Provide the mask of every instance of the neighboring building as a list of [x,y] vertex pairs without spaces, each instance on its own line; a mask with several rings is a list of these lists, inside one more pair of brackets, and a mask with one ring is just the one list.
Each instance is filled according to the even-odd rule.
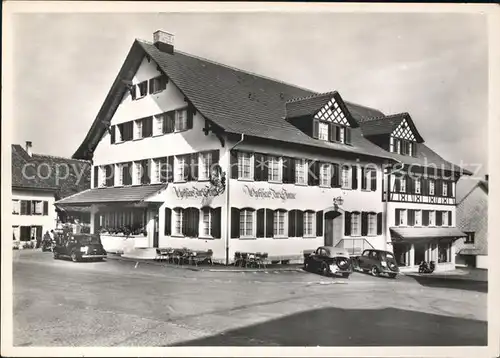
[[[35,239],[41,239],[46,231],[54,229],[59,221],[64,220],[66,215],[54,206],[55,201],[79,191],[87,189],[90,185],[90,163],[86,161],[42,155],[32,153],[32,142],[26,142],[25,150],[19,145],[12,145],[12,198],[13,238],[15,246],[25,246]],[[89,222],[89,213],[83,215],[77,214],[80,220],[84,221],[86,215]],[[63,172],[68,168],[69,172]],[[82,180],[76,180],[81,176]]]
[[488,175],[485,180],[481,180],[466,178],[461,179],[457,185],[457,225],[467,236],[457,241],[457,252],[456,261],[457,265],[468,266],[487,269],[489,264],[488,261]]
[[434,261],[438,264],[436,270],[446,270],[453,269],[455,265],[455,240],[464,235],[457,227],[456,212],[456,183],[462,174],[471,174],[461,168],[445,160],[426,146],[411,117],[407,112],[378,118],[371,118],[362,122],[361,127],[364,137],[386,150],[398,163],[391,167],[386,168],[384,175],[383,201],[385,202],[386,222],[386,230],[385,234],[388,239],[388,247],[394,254],[402,270],[414,271],[422,261]]
[[[74,158],[93,159],[92,189],[57,202],[59,206],[91,206],[93,232],[99,231],[107,249],[128,251],[143,247],[167,247],[212,250],[217,261],[232,262],[235,252],[267,252],[271,258],[285,260],[301,259],[303,251],[326,245],[342,246],[357,254],[366,248],[392,249],[386,213],[388,204],[382,201],[383,169],[402,160],[362,132],[368,119],[385,116],[379,111],[344,101],[338,92],[317,93],[173,50],[172,35],[156,31],[154,44],[139,40],[135,41],[98,115]],[[212,168],[217,162],[226,176],[225,191],[213,185]],[[432,152],[420,142],[418,151]],[[453,205],[442,207],[454,211]]]

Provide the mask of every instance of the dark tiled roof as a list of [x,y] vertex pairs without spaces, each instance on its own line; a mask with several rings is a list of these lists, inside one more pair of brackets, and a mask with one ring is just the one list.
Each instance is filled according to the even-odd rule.
[[456,183],[456,200],[458,204],[466,197],[477,187],[482,188],[488,194],[488,181],[482,180],[474,179],[470,177],[463,177]]
[[[81,160],[46,155],[34,154],[31,156],[19,145],[12,145],[12,168],[13,176],[12,185],[20,188],[43,189],[54,189],[57,198],[62,198],[90,188],[90,177],[91,167],[90,162]],[[25,171],[27,175],[22,175],[22,169],[24,165],[26,167]]]
[[390,230],[393,235],[398,239],[415,240],[423,239],[440,238],[452,238],[465,237],[466,235],[461,231],[455,227],[391,227]]
[[344,101],[344,102],[348,108],[353,117],[359,122],[357,123],[361,123],[368,120],[372,118],[376,118],[383,117],[384,113],[376,109],[371,108],[363,106],[346,101]]
[[86,205],[98,203],[138,202],[142,201],[167,187],[167,184],[153,184],[151,185],[130,186],[122,187],[98,188],[90,189],[63,199],[56,202],[56,205],[66,206],[67,205]]
[[37,172],[34,166],[28,164],[31,163],[31,158],[20,145],[11,145],[12,155],[12,187],[19,188],[46,190],[55,190],[55,187],[50,185],[38,178]]
[[362,123],[361,126],[363,134],[366,137],[383,134],[390,134],[400,125],[404,118],[401,116],[397,116],[399,117],[395,117],[384,119],[370,120]]
[[326,93],[309,96],[304,98],[299,98],[291,100],[286,102],[286,118],[291,118],[300,117],[308,115],[313,115],[318,112],[321,108],[327,104],[329,100],[333,97],[334,92],[330,92]]
[[[142,41],[137,41],[140,45],[190,101],[201,114],[228,132],[235,133],[242,133],[247,135],[317,147],[387,158],[385,151],[372,143],[364,139],[359,130],[353,130],[352,141],[352,146],[332,143],[312,138],[285,120],[286,112],[286,102],[298,98],[307,97],[317,95],[315,92],[246,72],[180,52],[176,52],[172,55],[158,50],[153,44]],[[351,107],[357,106],[351,103]]]

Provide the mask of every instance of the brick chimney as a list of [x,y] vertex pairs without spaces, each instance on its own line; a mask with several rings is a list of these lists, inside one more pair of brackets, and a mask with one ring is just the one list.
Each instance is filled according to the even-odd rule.
[[153,42],[155,47],[156,47],[161,51],[166,53],[173,54],[174,52],[174,35],[170,33],[161,30],[157,30],[157,31],[153,33]]
[[25,144],[25,149],[29,156],[32,156],[32,142],[30,141],[26,141]]

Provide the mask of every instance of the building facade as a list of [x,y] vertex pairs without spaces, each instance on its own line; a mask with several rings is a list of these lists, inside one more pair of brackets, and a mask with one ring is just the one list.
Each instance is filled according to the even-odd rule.
[[[13,244],[15,248],[36,247],[36,243],[40,241],[44,233],[56,228],[59,222],[63,221],[72,212],[69,207],[64,212],[55,207],[55,201],[71,194],[86,189],[89,184],[90,165],[86,161],[42,155],[32,153],[32,143],[27,141],[25,149],[19,145],[12,145],[12,218]],[[85,219],[85,213],[78,212],[79,219]]]
[[[92,230],[99,232],[108,251],[129,251],[143,247],[166,247],[213,251],[216,260],[230,264],[236,252],[266,252],[273,261],[300,261],[304,251],[327,245],[347,248],[352,254],[359,254],[366,248],[393,249],[390,231],[393,224],[386,213],[396,211],[396,200],[383,200],[385,185],[392,179],[384,172],[400,162],[391,152],[364,133],[371,119],[384,116],[381,112],[344,101],[338,92],[317,93],[176,51],[168,33],[156,32],[154,44],[136,40],[93,125],[74,157],[93,160],[92,189],[56,203],[61,206],[70,205],[91,206]],[[445,208],[454,213],[454,205]]]
[[457,225],[467,236],[458,240],[456,244],[456,261],[457,265],[487,269],[489,264],[488,259],[488,176],[483,180],[475,180],[464,178],[457,183]]

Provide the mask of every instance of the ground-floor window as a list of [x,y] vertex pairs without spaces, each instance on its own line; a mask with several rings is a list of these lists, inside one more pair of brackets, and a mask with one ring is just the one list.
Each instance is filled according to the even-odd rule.
[[144,233],[146,222],[146,208],[131,208],[129,209],[109,210],[97,213],[95,217],[98,229],[101,233],[139,235]]
[[304,211],[304,236],[314,236],[313,228],[314,226],[313,222],[314,220],[315,215],[314,212],[310,211],[306,211],[305,213]]
[[201,231],[203,236],[210,236],[211,232],[211,212],[210,208],[203,208],[202,211],[202,231]]
[[285,232],[286,224],[286,211],[282,210],[276,210],[274,213],[274,236],[277,237],[282,237],[286,236],[286,230]]
[[253,237],[255,236],[253,228],[254,226],[254,210],[246,209],[244,209],[240,211],[240,237]]
[[451,247],[452,243],[447,241],[440,241],[438,244],[438,263],[442,263],[451,262]]

